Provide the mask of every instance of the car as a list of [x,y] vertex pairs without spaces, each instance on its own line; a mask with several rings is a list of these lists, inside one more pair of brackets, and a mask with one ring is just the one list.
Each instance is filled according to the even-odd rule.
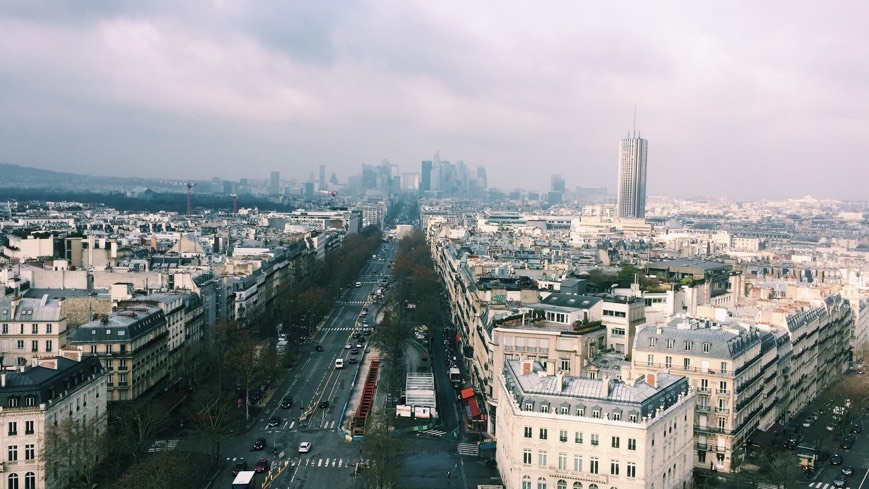
[[843,475],[849,476],[853,474],[854,469],[852,465],[844,465],[841,471]]
[[844,475],[840,474],[836,475],[833,481],[834,486],[839,487],[844,487],[846,482],[846,479]]
[[362,343],[361,341],[357,341],[355,348],[359,349],[363,347]]
[[856,424],[852,425],[849,431],[849,434],[854,435],[856,435],[862,432],[862,426],[858,425],[859,424]]
[[348,358],[348,363],[352,364],[356,364],[357,363],[357,359],[355,357],[352,357]]
[[249,470],[248,469],[248,465],[246,461],[244,460],[237,460],[232,470],[232,475],[236,475],[240,472]]
[[311,442],[301,442],[298,448],[298,452],[301,453],[307,453],[310,451],[311,447]]
[[355,285],[356,288],[360,288],[362,284],[360,283],[362,282],[356,282]]
[[834,453],[834,454],[830,456],[829,463],[832,465],[840,465],[844,462],[842,456],[837,453]]
[[853,435],[847,435],[842,441],[840,447],[847,450],[848,449],[852,448],[855,441],[856,441],[856,437]]
[[281,424],[282,420],[280,417],[271,417],[268,422],[268,427],[276,427]]
[[288,409],[292,407],[293,403],[293,401],[292,397],[288,396],[287,396],[283,398],[282,399],[280,403],[280,407],[284,409]]
[[266,439],[261,437],[256,439],[253,445],[252,449],[255,450],[263,450],[266,445]]
[[350,354],[355,355],[359,353],[359,350],[356,348],[354,348],[350,350]]
[[324,351],[324,347],[323,346],[318,344],[317,346],[316,344],[315,350],[319,352],[323,352]]
[[269,469],[269,463],[267,459],[265,458],[259,458],[256,463],[255,466],[255,472],[260,473],[262,473]]
[[330,406],[330,402],[327,400],[323,400],[322,402],[321,400],[318,406],[319,408],[324,409],[328,408]]
[[801,426],[805,428],[807,428],[811,427],[814,422],[814,420],[812,417],[808,417],[802,422]]
[[349,342],[345,344],[345,349],[351,349],[352,347],[351,342],[350,344]]

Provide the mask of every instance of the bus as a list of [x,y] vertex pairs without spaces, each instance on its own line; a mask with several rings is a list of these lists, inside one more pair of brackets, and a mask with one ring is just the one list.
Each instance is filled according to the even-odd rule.
[[232,489],[252,489],[254,485],[255,471],[240,471],[232,482]]

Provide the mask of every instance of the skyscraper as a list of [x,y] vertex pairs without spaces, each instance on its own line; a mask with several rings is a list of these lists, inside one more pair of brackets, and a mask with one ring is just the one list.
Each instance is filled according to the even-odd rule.
[[276,195],[280,193],[280,171],[272,171],[270,175],[269,184],[268,190],[270,194]]
[[421,193],[431,190],[432,163],[433,162],[429,160],[425,160],[421,162],[421,167],[420,184],[419,189]]
[[617,217],[636,218],[645,218],[646,192],[647,157],[647,140],[643,139],[636,133],[632,135],[629,133],[627,138],[621,140],[620,144],[617,189]]

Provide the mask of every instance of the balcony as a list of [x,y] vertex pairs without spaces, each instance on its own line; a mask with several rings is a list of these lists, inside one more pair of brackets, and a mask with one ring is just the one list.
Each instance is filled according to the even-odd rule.
[[697,443],[696,442],[695,447],[696,450],[705,451],[708,449],[708,445],[705,443]]
[[711,410],[711,406],[707,405],[697,405],[696,408],[697,411],[703,413],[709,413]]
[[716,389],[715,393],[718,395],[729,395],[730,391],[727,389]]
[[701,393],[705,393],[707,394],[711,393],[711,389],[707,386],[707,387],[700,386],[702,387],[697,387],[697,392],[703,394]]
[[725,415],[730,413],[730,409],[725,407],[717,407],[714,411],[718,414],[723,414]]

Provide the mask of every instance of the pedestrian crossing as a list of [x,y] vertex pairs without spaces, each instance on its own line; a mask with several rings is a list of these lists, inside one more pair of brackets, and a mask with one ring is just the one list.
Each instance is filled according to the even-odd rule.
[[[306,428],[310,429],[315,428],[333,430],[337,428],[337,420],[327,420],[321,423],[314,421],[309,422]],[[284,431],[295,431],[296,428],[298,428],[296,421],[292,421],[286,428],[267,428],[263,431],[270,434],[277,433]]]
[[819,489],[837,489],[835,485],[831,483],[827,483],[819,481],[817,482],[813,482],[808,485],[810,488]]
[[[332,458],[320,458],[306,457],[302,456],[288,459],[288,465],[292,467],[326,468],[336,468],[355,467],[360,462],[367,466],[371,466],[373,463],[370,459],[360,460],[356,459]],[[239,461],[246,460],[246,457],[226,457],[226,461],[232,463]]]
[[358,300],[354,301],[335,301],[339,304],[352,305],[362,305],[366,304],[367,301],[361,300]]
[[421,432],[423,434],[431,435],[432,436],[441,437],[445,435],[447,433],[444,431],[433,429],[429,429]]
[[325,327],[321,329],[323,330],[321,331],[352,331],[356,328],[352,327]]
[[458,453],[462,455],[475,456],[479,456],[479,446],[475,444],[469,443],[459,443],[457,447]]

